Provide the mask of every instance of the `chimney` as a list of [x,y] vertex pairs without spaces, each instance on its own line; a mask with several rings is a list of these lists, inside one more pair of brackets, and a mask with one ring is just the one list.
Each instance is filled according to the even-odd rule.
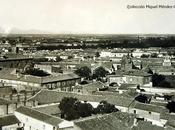
[[17,78],[20,78],[20,73],[17,73]]
[[27,79],[27,75],[24,75],[24,78]]

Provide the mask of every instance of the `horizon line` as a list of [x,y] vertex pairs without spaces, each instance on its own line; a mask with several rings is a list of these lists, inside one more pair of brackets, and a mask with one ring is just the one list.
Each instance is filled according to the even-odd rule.
[[11,33],[7,34],[3,33],[0,33],[0,35],[7,35],[5,36],[12,35],[175,35],[175,33]]

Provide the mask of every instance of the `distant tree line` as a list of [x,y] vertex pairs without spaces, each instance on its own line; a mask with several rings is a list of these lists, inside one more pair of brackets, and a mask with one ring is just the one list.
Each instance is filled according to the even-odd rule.
[[[21,36],[15,35],[17,36],[0,37],[0,40],[4,43],[6,42],[4,41],[9,41],[10,44],[14,45],[18,43],[23,43],[32,44],[40,41],[41,44],[42,45],[37,47],[38,50],[44,50],[67,49],[78,49],[83,48],[81,49],[92,48],[116,48],[120,47],[127,48],[139,48],[158,47],[175,47],[175,38],[174,36],[160,37],[162,36],[155,37],[155,36],[143,38],[141,37],[137,38],[137,36],[129,37],[131,36],[119,36],[115,37],[111,36],[105,36],[96,38],[99,40],[86,41],[88,40],[82,40],[82,37],[86,38],[83,36],[76,37],[72,38],[70,38],[66,36],[56,36],[52,37],[39,35],[30,37],[27,36],[29,35],[19,35]],[[55,46],[42,46],[43,43],[49,44],[52,43],[58,44]],[[74,46],[67,46],[67,44],[73,44],[71,43],[75,43],[78,45]],[[93,37],[94,36],[90,37],[93,38]]]
[[57,50],[72,49],[80,49],[99,48],[103,49],[110,48],[108,49],[119,48],[140,48],[157,47],[164,47],[162,48],[171,47],[175,47],[175,37],[171,36],[172,37],[161,38],[163,37],[151,37],[144,39],[140,40],[134,39],[130,38],[132,39],[113,39],[102,40],[96,41],[88,41],[90,42],[84,41],[83,43],[77,42],[77,44],[76,46],[72,45],[73,46],[67,46],[68,43],[73,43],[77,40],[65,41],[65,43],[63,44],[55,43],[55,45],[49,45],[45,46],[41,44],[41,45],[37,47],[37,50],[52,50],[59,49]]

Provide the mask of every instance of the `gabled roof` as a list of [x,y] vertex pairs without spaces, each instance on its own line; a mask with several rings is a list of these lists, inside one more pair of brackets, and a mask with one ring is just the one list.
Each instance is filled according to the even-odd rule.
[[17,74],[11,74],[16,70],[14,69],[9,68],[5,68],[1,70],[0,73],[0,79],[3,79],[14,80],[28,82],[37,83],[41,83],[41,78],[36,76],[28,75],[24,76],[24,75],[17,76]]
[[61,113],[61,111],[58,106],[60,105],[58,104],[49,104],[51,105],[47,105],[41,106],[43,105],[39,106],[36,107],[32,109],[34,109],[43,113],[51,115],[57,115]]
[[[118,70],[114,72],[116,72],[116,76],[141,76],[146,77],[146,76],[150,76],[152,75],[142,70],[133,70],[135,69],[127,71],[125,70],[126,71]],[[113,75],[114,76],[115,78],[115,75]]]
[[130,130],[134,123],[134,115],[126,113],[117,112],[115,113],[107,114],[103,115],[99,115],[94,117],[85,119],[81,119],[77,121],[75,121],[75,125],[79,127],[80,129],[85,130]]
[[12,104],[12,102],[8,100],[1,98],[0,99],[0,105],[5,105]]
[[152,98],[150,104],[161,106],[166,107],[167,103],[167,101],[161,101],[163,100],[160,101]]
[[156,67],[155,66],[151,67],[152,69],[159,73],[160,72],[175,72],[175,68],[171,66],[162,66]]
[[122,93],[122,95],[124,95],[125,97],[129,97],[132,98],[130,97],[134,98],[140,94],[134,89],[128,89],[128,90]]
[[[108,95],[118,96],[122,95],[118,93],[120,92],[114,91],[97,91],[92,94],[94,95],[105,95],[103,96]],[[116,88],[115,87],[115,89],[116,89]]]
[[6,69],[2,69],[0,72],[0,79],[4,79],[13,80],[26,82],[35,83],[41,84],[44,83],[54,82],[67,80],[72,79],[76,79],[80,78],[79,76],[73,73],[69,74],[57,75],[56,77],[55,75],[53,76],[54,75],[43,77],[41,77],[29,75],[22,75],[22,74],[18,76],[14,74],[11,73],[16,69],[4,68]]
[[79,85],[74,86],[74,89],[85,89],[91,91],[97,91],[95,90],[105,88],[105,84],[99,81],[94,81],[96,82],[92,82],[84,85],[77,84]]
[[82,85],[82,88],[88,90],[94,91],[98,89],[104,88],[104,84],[102,82],[98,81],[84,85]]
[[169,111],[164,107],[150,104],[142,103],[138,102],[134,102],[131,106],[133,108],[142,110],[152,112],[161,113]]
[[128,90],[128,89],[133,87],[137,87],[137,84],[128,84],[124,83],[120,85],[119,89],[122,90]]
[[161,126],[154,125],[150,122],[143,121],[139,121],[136,127],[135,125],[132,129],[133,130],[164,130],[164,127],[159,127]]
[[0,117],[0,127],[7,126],[20,123],[18,119],[13,115],[10,115],[6,116]]
[[142,70],[128,70],[130,71],[124,70],[116,70],[115,73],[115,75],[109,75],[106,77],[119,77],[132,76],[138,76],[145,77],[150,76],[152,75]]
[[77,79],[81,78],[77,75],[73,73],[69,74],[66,74],[54,76],[50,76],[44,77],[42,79],[42,83],[46,83],[60,81],[68,80],[73,79]]
[[175,114],[173,113],[162,113],[161,115],[161,119],[167,120],[166,125],[169,126],[174,127],[175,129]]
[[151,76],[152,75],[144,71],[140,70],[131,70],[129,71],[125,71],[124,75],[137,76],[143,76],[143,77],[147,76]]
[[61,118],[60,118],[46,114],[31,108],[26,107],[22,106],[20,107],[15,111],[17,112],[33,118],[37,120],[39,120],[54,126],[59,126],[57,125],[63,121]]

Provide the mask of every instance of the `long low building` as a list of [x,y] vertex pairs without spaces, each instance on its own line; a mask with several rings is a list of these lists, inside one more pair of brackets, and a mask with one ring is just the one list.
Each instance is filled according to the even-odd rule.
[[69,123],[69,127],[73,126],[73,123],[68,121],[66,121],[60,118],[50,115],[40,112],[40,111],[25,107],[21,107],[19,108],[15,111],[15,115],[18,119],[23,125],[24,130],[56,130],[62,127],[59,125],[65,125],[63,124],[68,125]]
[[29,75],[24,75],[16,73],[16,69],[12,69],[8,68],[10,69],[4,69],[0,71],[0,82],[2,82],[4,84],[15,87],[18,89],[27,90],[31,90],[36,88],[40,88],[57,89],[64,89],[64,87],[67,87],[72,86],[81,81],[81,78],[77,75],[73,73],[71,74],[54,75],[43,77],[41,77]]
[[6,58],[0,58],[0,67],[5,68],[23,68],[28,64],[32,63],[33,59],[34,58],[25,57],[22,55],[14,55],[13,57],[8,55],[3,56]]

